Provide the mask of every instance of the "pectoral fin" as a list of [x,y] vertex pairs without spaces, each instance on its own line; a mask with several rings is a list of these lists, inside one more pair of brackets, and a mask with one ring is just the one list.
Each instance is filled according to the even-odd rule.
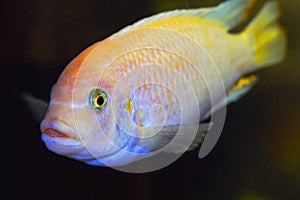
[[32,112],[34,119],[40,122],[43,119],[48,107],[48,103],[42,100],[36,98],[29,94],[25,94],[27,93],[23,94],[22,93],[22,98],[31,112]]
[[[212,124],[208,123],[203,123],[198,126],[196,125],[183,125],[167,126],[160,128],[159,132],[153,136],[148,138],[141,138],[139,144],[145,148],[147,148],[150,152],[158,150],[162,148],[164,152],[173,153],[181,153],[192,150],[199,146],[202,142],[204,138],[207,131]],[[153,128],[149,128],[149,131],[153,131]]]

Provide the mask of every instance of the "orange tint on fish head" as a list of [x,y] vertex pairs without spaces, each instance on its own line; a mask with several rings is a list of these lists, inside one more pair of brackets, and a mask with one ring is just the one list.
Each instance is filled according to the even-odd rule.
[[[74,126],[72,118],[72,101],[75,83],[78,77],[79,72],[81,67],[84,62],[99,43],[96,43],[89,47],[81,53],[69,63],[60,76],[56,83],[52,86],[50,105],[46,117],[49,120],[62,120],[66,123],[73,127]],[[63,119],[61,119],[62,117],[63,115]]]
[[92,51],[99,43],[100,42],[98,42],[89,47],[80,54],[70,62],[60,76],[57,83],[56,82],[57,87],[58,85],[63,86],[64,90],[64,94],[60,95],[61,96],[65,96],[68,92],[72,92],[72,89],[77,76],[79,70],[82,64],[87,57]]
[[[49,121],[62,121],[72,127],[74,127],[72,120],[72,114],[71,110],[72,96],[73,88],[80,68],[88,56],[92,51],[99,43],[96,43],[85,50],[68,64],[68,65],[64,70],[56,83],[52,88],[51,95],[50,105],[44,120]],[[54,127],[49,127],[52,128]]]

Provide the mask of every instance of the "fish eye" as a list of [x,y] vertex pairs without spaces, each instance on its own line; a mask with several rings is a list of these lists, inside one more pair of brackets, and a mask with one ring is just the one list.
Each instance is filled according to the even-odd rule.
[[105,107],[107,103],[107,96],[105,92],[99,88],[92,89],[89,96],[89,102],[92,108],[97,112],[102,111]]

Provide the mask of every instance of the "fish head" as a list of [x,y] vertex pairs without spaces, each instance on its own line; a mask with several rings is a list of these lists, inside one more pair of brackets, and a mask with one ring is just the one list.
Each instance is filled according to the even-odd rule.
[[44,119],[41,123],[40,127],[42,134],[42,139],[45,143],[48,149],[58,154],[62,155],[94,165],[103,165],[100,159],[108,157],[121,150],[120,147],[126,143],[126,138],[121,138],[122,136],[116,124],[118,120],[113,112],[120,114],[124,100],[118,98],[114,98],[114,104],[117,105],[117,110],[112,108],[113,105],[112,100],[114,80],[109,78],[99,80],[99,74],[95,73],[97,66],[93,65],[95,58],[90,56],[97,46],[97,44],[87,49],[72,61],[65,69],[60,76],[56,84],[52,87],[50,103]]

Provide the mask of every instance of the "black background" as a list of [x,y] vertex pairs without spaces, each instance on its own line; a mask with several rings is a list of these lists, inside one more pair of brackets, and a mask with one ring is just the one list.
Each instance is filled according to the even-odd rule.
[[0,0],[1,30],[0,58],[1,76],[1,169],[1,195],[9,195],[7,197],[53,199],[71,198],[76,199],[242,199],[300,199],[300,108],[299,104],[300,94],[299,37],[300,33],[298,8],[300,10],[300,1],[281,1],[283,13],[281,21],[288,31],[289,41],[288,55],[285,61],[273,67],[259,71],[260,81],[250,93],[237,103],[229,106],[225,126],[220,139],[213,151],[204,159],[199,160],[197,156],[198,150],[186,154],[170,166],[155,172],[143,174],[132,174],[120,172],[109,168],[93,167],[71,160],[48,151],[40,139],[39,123],[35,121],[20,98],[20,94],[27,92],[48,101],[50,89],[67,63],[81,51],[95,42],[104,39],[121,28],[155,12],[174,8],[197,7],[204,5],[215,5],[218,1],[188,1],[104,0],[71,1],[63,0],[30,0],[26,1]]

